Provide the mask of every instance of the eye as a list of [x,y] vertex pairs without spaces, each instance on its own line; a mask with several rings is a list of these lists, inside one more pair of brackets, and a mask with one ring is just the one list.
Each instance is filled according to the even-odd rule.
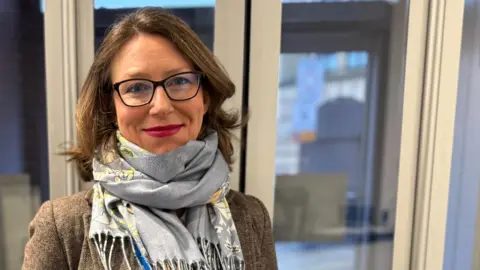
[[122,94],[133,93],[139,93],[151,91],[152,87],[152,84],[148,82],[140,81],[129,81],[131,82],[127,82],[123,85],[122,86],[120,90],[121,90]]
[[187,76],[176,76],[178,77],[171,78],[167,83],[168,86],[179,86],[192,84],[192,79]]

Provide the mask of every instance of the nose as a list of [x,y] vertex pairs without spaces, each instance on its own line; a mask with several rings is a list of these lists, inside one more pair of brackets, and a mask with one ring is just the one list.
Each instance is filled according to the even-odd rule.
[[172,112],[173,112],[173,107],[171,101],[168,97],[162,86],[158,86],[155,91],[154,95],[150,104],[150,114],[166,115]]

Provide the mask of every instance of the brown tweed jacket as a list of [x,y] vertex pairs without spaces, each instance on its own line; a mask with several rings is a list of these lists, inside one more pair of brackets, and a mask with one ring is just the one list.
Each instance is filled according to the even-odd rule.
[[[44,203],[29,227],[30,238],[26,246],[23,269],[59,270],[64,269],[103,269],[95,246],[88,238],[91,214],[91,191],[78,193],[74,195],[58,199]],[[265,207],[259,200],[253,197],[232,191],[226,196],[230,204],[232,214],[239,236],[246,264],[246,270],[272,270],[277,269],[277,264],[270,219]],[[121,250],[118,245],[113,249],[112,264],[112,269],[128,269]],[[127,245],[127,254],[131,266],[140,269],[131,248]]]

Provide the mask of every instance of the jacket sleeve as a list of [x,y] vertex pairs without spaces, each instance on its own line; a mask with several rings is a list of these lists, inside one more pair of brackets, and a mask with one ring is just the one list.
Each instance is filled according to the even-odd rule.
[[29,233],[30,237],[25,249],[23,267],[21,268],[25,270],[48,269],[69,269],[63,245],[58,234],[53,209],[53,204],[50,200],[42,205],[42,206],[29,226]]
[[263,214],[261,219],[259,223],[263,225],[263,235],[261,235],[261,247],[260,247],[262,263],[266,270],[276,270],[278,269],[276,253],[273,234],[272,229],[272,225],[270,217],[268,211],[263,203],[257,198],[254,198],[260,206]]

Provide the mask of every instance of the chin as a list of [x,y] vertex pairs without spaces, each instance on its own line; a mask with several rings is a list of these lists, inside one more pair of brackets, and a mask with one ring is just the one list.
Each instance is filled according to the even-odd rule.
[[151,149],[146,149],[150,152],[154,154],[161,155],[171,151],[177,148],[186,144],[186,142],[184,143],[169,142],[165,142],[163,143],[162,143],[152,147],[149,148]]
[[172,136],[161,138],[153,138],[147,135],[144,139],[145,147],[144,149],[152,153],[157,155],[161,155],[171,151],[188,143],[189,141],[187,134],[181,134],[184,132],[180,132]]
[[161,155],[171,151],[177,148],[179,146],[171,144],[166,144],[168,145],[163,145],[155,147],[151,147],[151,149],[146,149],[150,152],[157,155]]

